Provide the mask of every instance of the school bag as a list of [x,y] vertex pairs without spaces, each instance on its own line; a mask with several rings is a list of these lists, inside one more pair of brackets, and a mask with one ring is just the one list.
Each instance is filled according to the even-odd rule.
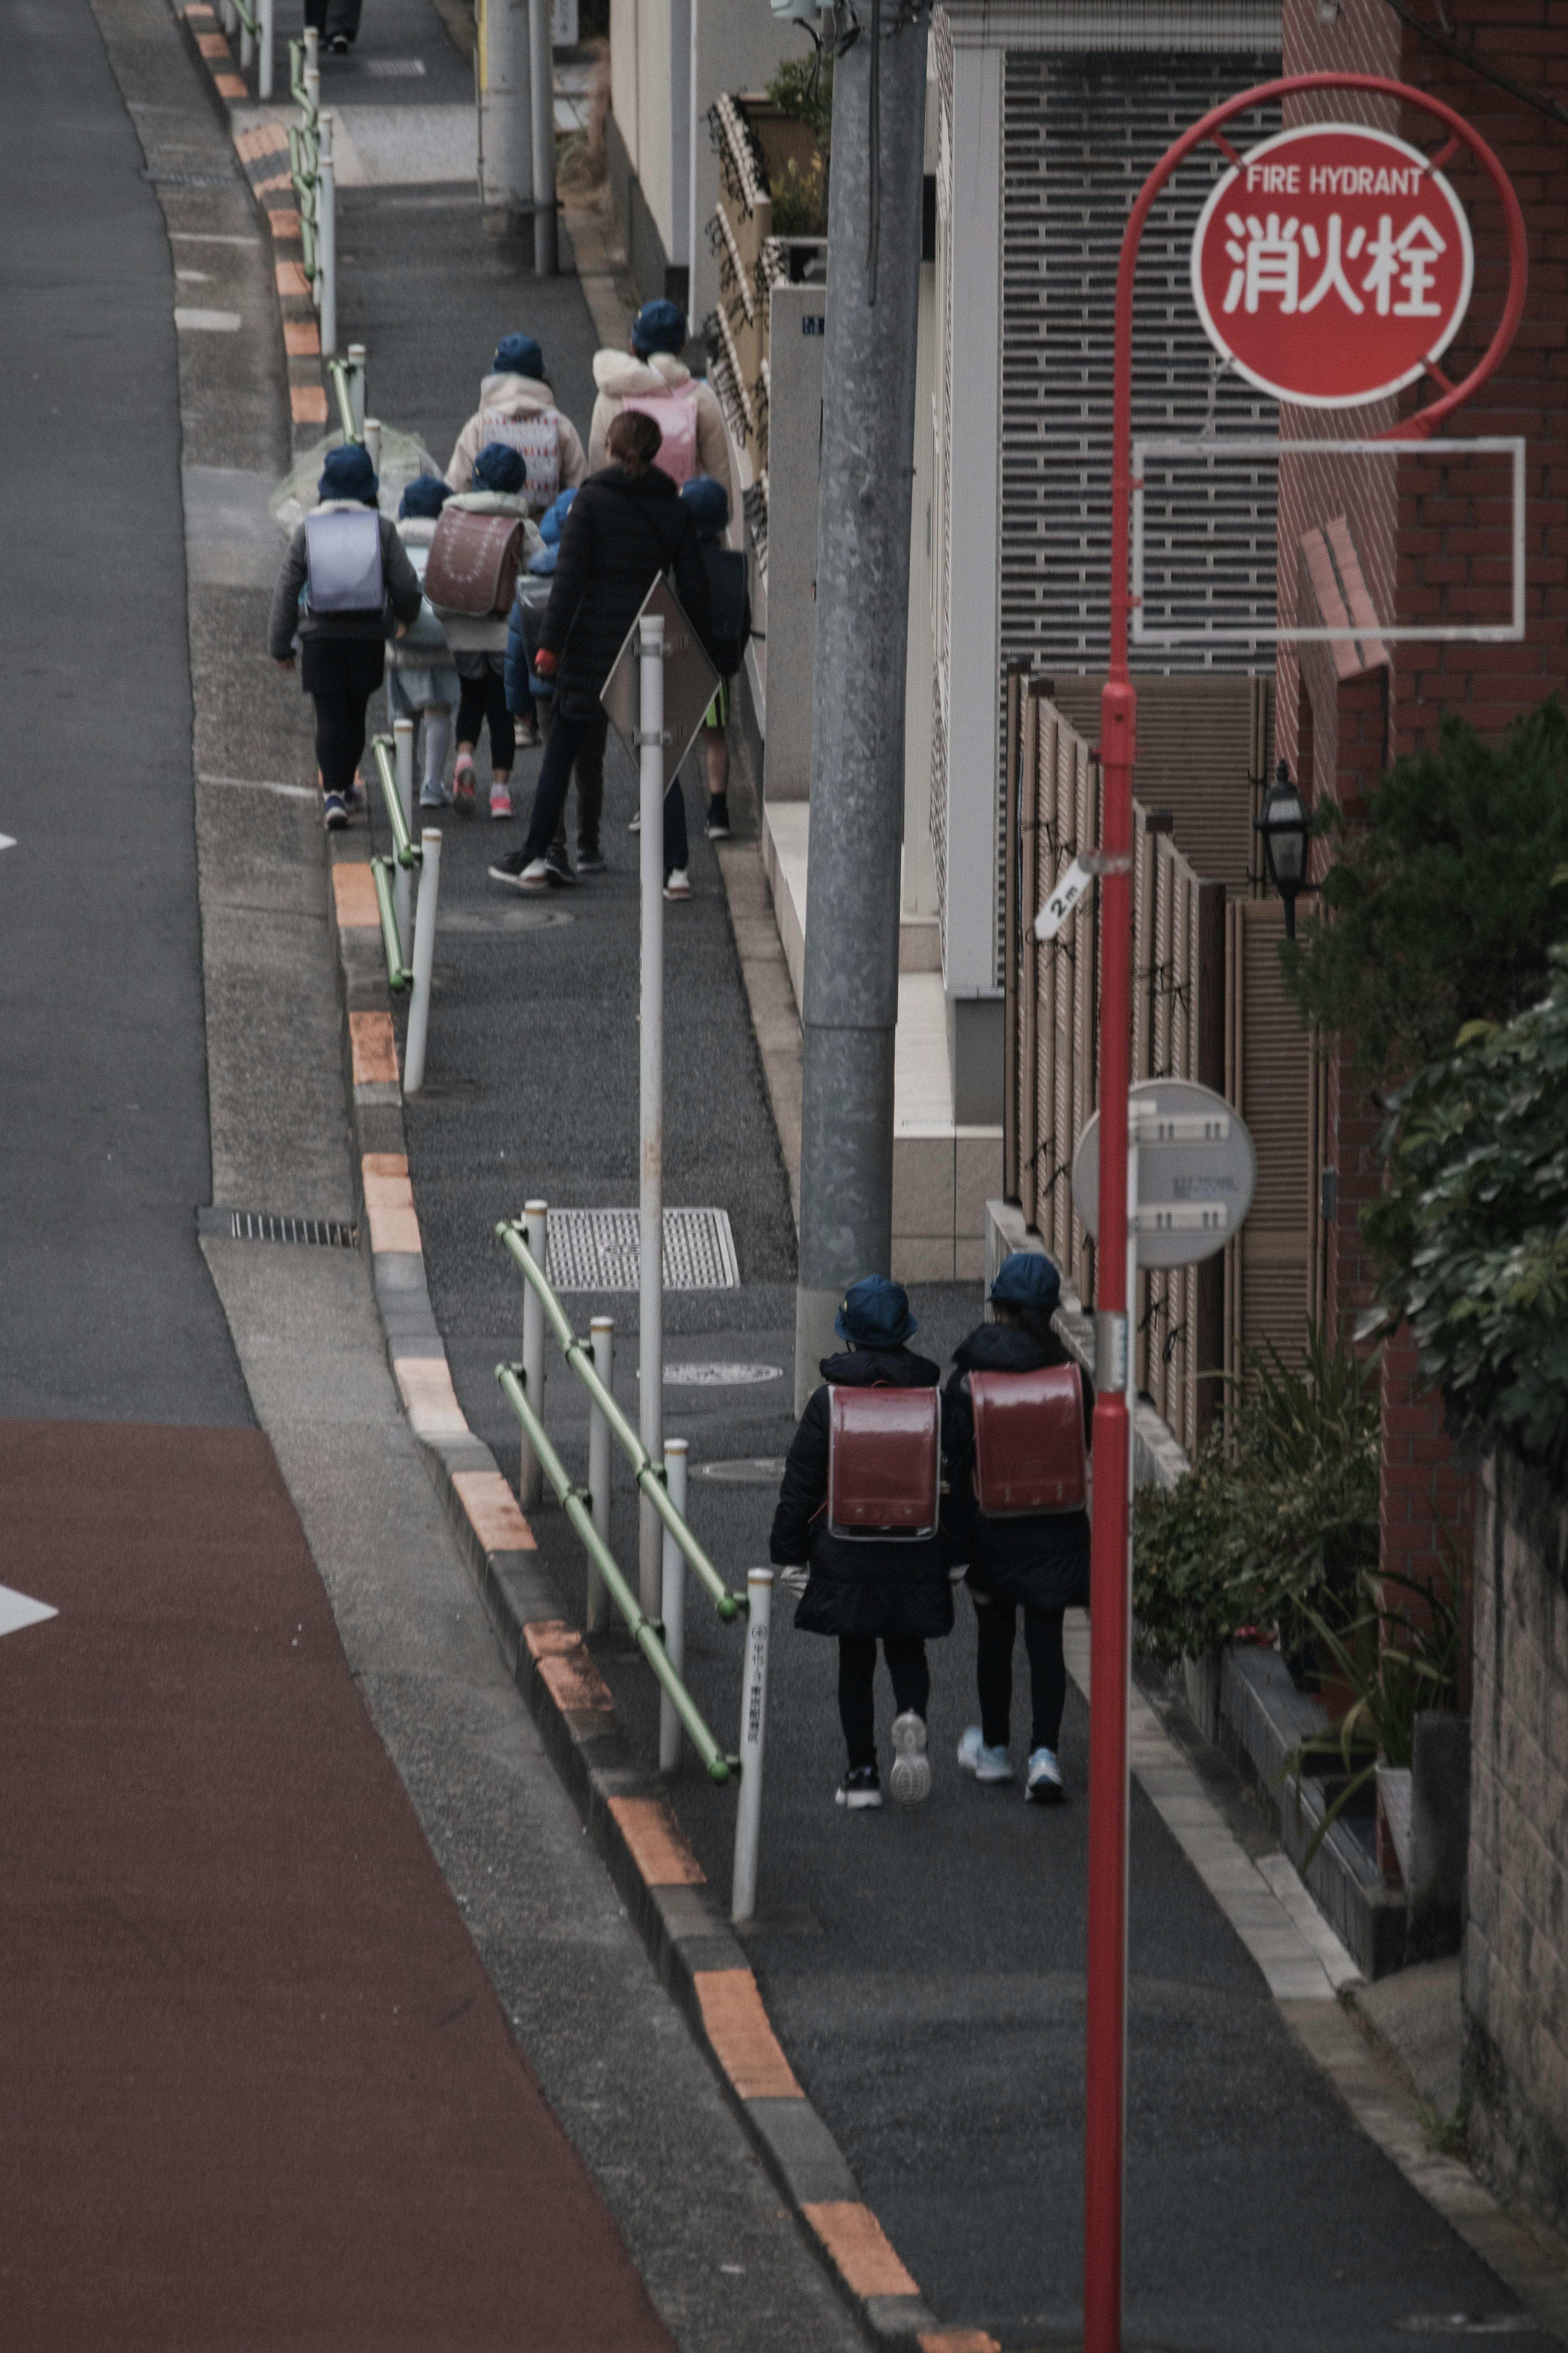
[[447,505],[437,522],[425,576],[426,593],[436,611],[476,617],[509,616],[524,551],[523,523],[518,516],[462,510]]
[[657,394],[628,396],[623,400],[623,409],[647,415],[660,427],[661,444],[653,462],[679,486],[690,480],[699,470],[697,457],[697,387],[694,383]]
[[937,1388],[896,1388],[880,1384],[866,1388],[832,1385],[829,1392],[828,1528],[833,1536],[853,1540],[925,1539],[935,1534],[940,1514],[941,1448],[941,1398]]
[[517,603],[521,620],[523,639],[526,651],[529,686],[535,698],[550,699],[555,691],[555,680],[541,680],[536,673],[535,661],[552,586],[551,578],[525,576],[520,585],[517,594]]
[[1088,1471],[1084,1432],[1084,1396],[1079,1368],[1071,1364],[1022,1372],[970,1372],[968,1378],[975,1436],[974,1492],[979,1509],[989,1517],[1006,1517],[1082,1511],[1088,1502]]
[[560,415],[552,408],[521,417],[480,411],[482,446],[498,441],[516,449],[523,459],[526,477],[526,494],[531,506],[540,512],[549,508],[559,495],[561,466]]
[[706,641],[707,649],[721,676],[728,680],[737,673],[752,630],[745,554],[706,540],[700,543],[710,586],[710,625]]
[[310,614],[382,613],[384,602],[379,513],[374,509],[359,508],[311,513],[306,517],[307,603]]

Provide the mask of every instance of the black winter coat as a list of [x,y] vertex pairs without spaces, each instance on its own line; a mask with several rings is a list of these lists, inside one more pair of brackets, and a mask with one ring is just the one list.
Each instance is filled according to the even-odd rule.
[[[946,1546],[941,1535],[925,1541],[843,1539],[830,1534],[827,1525],[829,1398],[826,1385],[816,1390],[808,1401],[789,1450],[772,1531],[770,1555],[775,1565],[810,1564],[810,1580],[796,1610],[795,1626],[822,1634],[941,1638],[952,1630],[953,1611]],[[939,1367],[904,1346],[886,1350],[857,1350],[823,1360],[820,1368],[827,1385],[937,1387]]]
[[[974,1423],[967,1375],[972,1371],[1024,1372],[1075,1361],[1056,1336],[1040,1340],[1019,1326],[999,1323],[980,1325],[957,1349],[943,1398],[943,1434],[950,1483],[950,1530],[953,1560],[968,1560],[968,1584],[985,1595],[1045,1609],[1085,1604],[1089,1598],[1090,1525],[1088,1512],[989,1517],[980,1511],[973,1495]],[[1088,1375],[1083,1376],[1086,1444],[1091,1441],[1094,1390]]]
[[551,596],[540,636],[540,649],[558,655],[557,710],[573,719],[598,717],[601,691],[655,577],[672,567],[676,596],[700,638],[706,641],[710,625],[710,584],[690,511],[670,477],[654,468],[637,477],[613,466],[591,477],[573,501],[562,535]]

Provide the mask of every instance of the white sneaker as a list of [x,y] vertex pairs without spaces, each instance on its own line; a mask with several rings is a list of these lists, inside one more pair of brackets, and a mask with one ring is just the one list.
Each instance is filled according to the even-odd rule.
[[629,821],[627,830],[634,834],[639,834],[641,828],[640,809]]
[[664,884],[663,896],[668,901],[689,901],[693,897],[687,870],[677,869],[672,871]]
[[961,1768],[969,1773],[979,1782],[995,1784],[1011,1782],[1015,1777],[1008,1752],[1005,1746],[986,1746],[981,1725],[971,1725],[963,1735],[957,1751],[957,1761]]
[[883,1804],[878,1771],[874,1767],[848,1769],[835,1793],[835,1802],[838,1807],[850,1810],[879,1810]]
[[1063,1779],[1055,1753],[1043,1746],[1033,1751],[1028,1759],[1026,1800],[1037,1804],[1058,1805],[1064,1801],[1066,1793]]
[[889,1791],[896,1803],[911,1804],[922,1801],[929,1796],[931,1784],[931,1766],[927,1755],[927,1725],[912,1710],[904,1712],[895,1719],[891,1728],[893,1761],[889,1776]]

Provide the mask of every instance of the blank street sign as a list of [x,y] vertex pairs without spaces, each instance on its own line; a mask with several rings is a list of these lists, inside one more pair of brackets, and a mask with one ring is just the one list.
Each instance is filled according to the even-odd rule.
[[664,705],[664,786],[667,791],[697,734],[721,681],[696,632],[662,575],[656,579],[624,642],[599,699],[636,765],[640,758],[637,738],[640,702],[638,627],[643,613],[661,615],[665,622]]

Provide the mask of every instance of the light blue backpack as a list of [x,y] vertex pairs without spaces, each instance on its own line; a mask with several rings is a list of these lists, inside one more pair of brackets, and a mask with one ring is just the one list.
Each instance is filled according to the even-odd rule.
[[312,513],[306,518],[308,609],[314,615],[339,613],[382,613],[384,597],[379,514],[373,509],[358,508]]

